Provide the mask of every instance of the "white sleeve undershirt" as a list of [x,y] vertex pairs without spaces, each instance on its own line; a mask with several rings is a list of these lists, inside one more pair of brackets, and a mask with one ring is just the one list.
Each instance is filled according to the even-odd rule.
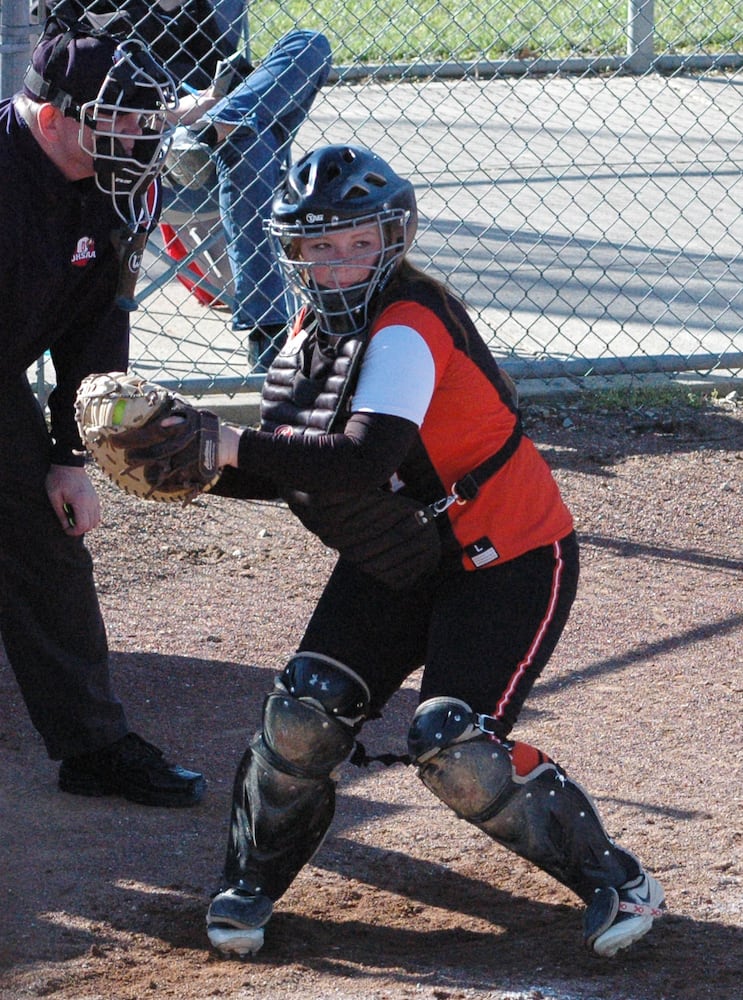
[[375,334],[366,350],[352,407],[353,411],[386,414],[408,419],[420,427],[427,411],[435,387],[435,366],[432,354],[424,338],[413,328],[403,325],[392,325],[384,328]]

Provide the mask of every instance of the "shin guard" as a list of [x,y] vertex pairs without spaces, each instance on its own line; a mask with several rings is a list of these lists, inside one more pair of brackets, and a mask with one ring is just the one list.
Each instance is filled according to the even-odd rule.
[[499,740],[480,729],[481,721],[464,702],[449,698],[433,698],[419,706],[410,728],[409,745],[423,783],[462,818],[478,827],[496,841],[547,872],[588,903],[598,888],[620,886],[641,873],[639,861],[629,852],[615,845],[606,833],[592,800],[558,765],[536,749],[525,744]]
[[319,848],[335,813],[335,789],[333,769],[345,760],[352,749],[356,731],[368,711],[369,695],[365,684],[350,668],[317,654],[303,653],[292,658],[265,701],[262,730],[251,742],[239,766],[235,779],[229,840],[224,873],[224,886],[243,888],[277,900]]

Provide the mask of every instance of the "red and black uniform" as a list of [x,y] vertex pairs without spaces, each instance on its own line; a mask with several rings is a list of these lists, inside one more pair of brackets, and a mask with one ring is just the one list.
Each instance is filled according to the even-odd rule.
[[[49,463],[83,465],[73,407],[76,390],[83,376],[95,371],[125,370],[128,362],[129,315],[114,306],[119,262],[110,234],[121,226],[109,197],[97,190],[93,179],[69,183],[39,147],[10,100],[0,104],[0,284],[3,299],[0,314],[0,634],[32,719],[53,759],[77,755],[114,742],[129,731],[122,707],[110,688],[106,637],[93,582],[91,558],[80,537],[68,537],[62,530],[45,491]],[[51,435],[25,373],[48,350],[57,384],[50,397]]]
[[[215,492],[238,496],[280,494],[301,517],[301,498],[311,505],[313,531],[326,508],[330,519],[337,515],[336,499],[388,486],[427,505],[444,498],[455,483],[512,439],[519,418],[506,380],[460,302],[424,280],[407,282],[376,319],[368,338],[341,338],[334,344],[317,335],[311,315],[304,315],[269,372],[263,391],[261,431],[246,431],[240,441],[238,470],[229,470]],[[436,571],[394,590],[365,570],[363,561],[345,559],[342,537],[336,546],[341,554],[300,643],[300,650],[324,654],[352,668],[368,684],[376,713],[411,672],[424,665],[420,701],[439,695],[455,697],[495,719],[494,731],[505,738],[513,725],[525,697],[556,645],[576,592],[578,556],[572,520],[549,469],[532,442],[522,435],[512,456],[480,488],[473,500],[452,504],[439,519],[444,553]]]
[[[426,787],[461,818],[567,886],[587,903],[583,941],[600,955],[611,955],[647,932],[663,900],[662,888],[643,872],[638,858],[611,842],[588,795],[544,752],[508,737],[526,697],[554,650],[574,601],[580,570],[572,517],[544,460],[524,433],[512,388],[457,298],[399,256],[390,256],[400,228],[395,211],[415,230],[416,213],[413,192],[378,156],[355,146],[328,147],[303,157],[274,201],[272,219],[282,255],[311,311],[303,315],[267,374],[262,395],[262,428],[240,434],[236,462],[220,480],[219,491],[238,496],[279,494],[308,528],[340,555],[298,646],[263,702],[262,726],[247,747],[236,772],[223,880],[206,916],[211,943],[224,952],[256,953],[275,904],[321,844],[334,815],[336,768],[349,758],[365,721],[375,716],[414,670],[422,667],[419,700],[408,731],[408,757]],[[365,279],[359,279],[374,242],[370,220],[376,218],[383,252]],[[380,292],[385,267],[395,267]],[[364,762],[363,746],[350,759]]]

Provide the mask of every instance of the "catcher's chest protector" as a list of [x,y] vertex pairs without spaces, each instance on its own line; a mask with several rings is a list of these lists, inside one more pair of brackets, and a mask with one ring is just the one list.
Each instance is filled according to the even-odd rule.
[[290,354],[291,341],[273,362],[267,375],[262,392],[261,409],[261,430],[275,433],[285,427],[295,434],[315,434],[342,430],[349,415],[348,407],[356,382],[367,339],[366,335],[342,338],[334,347],[319,345],[314,333],[307,334],[303,331],[293,339],[299,342],[296,350]]
[[[414,580],[435,570],[441,558],[441,544],[437,525],[420,526],[415,516],[421,502],[378,489],[356,496],[306,493],[288,490],[284,495],[292,511],[308,529],[345,558],[394,589],[409,586]],[[267,432],[306,435],[342,431],[350,414],[350,406],[367,340],[366,335],[343,337],[332,348],[318,344],[314,333],[302,330],[296,337],[298,345],[293,352],[285,347],[272,364],[262,391],[261,429]]]

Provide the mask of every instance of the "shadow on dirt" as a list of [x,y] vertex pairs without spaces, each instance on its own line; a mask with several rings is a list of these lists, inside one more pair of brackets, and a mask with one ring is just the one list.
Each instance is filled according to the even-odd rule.
[[[580,912],[566,905],[549,905],[504,893],[487,883],[387,852],[358,857],[355,878],[397,894],[406,890],[411,906],[406,926],[387,926],[385,921],[313,920],[298,914],[278,912],[260,960],[266,962],[298,961],[329,974],[347,973],[349,964],[357,966],[361,977],[380,967],[398,971],[404,980],[416,982],[435,974],[437,987],[486,990],[496,983],[526,987],[541,983],[589,984],[601,998],[671,997],[675,1000],[700,1000],[707,996],[727,1000],[739,999],[743,930],[669,915],[629,953],[605,961],[581,949]],[[449,911],[450,925],[430,927],[425,915],[418,923],[420,904]],[[473,916],[493,924],[492,930],[461,929],[460,922]]]
[[538,709],[539,700],[570,683],[579,680],[589,680],[620,672],[634,664],[677,650],[702,644],[713,637],[718,638],[735,635],[743,624],[743,614],[736,614],[720,621],[710,621],[681,631],[676,635],[653,642],[644,642],[629,649],[625,652],[593,662],[584,668],[573,670],[568,678],[561,676],[538,681],[530,695],[530,704],[522,711],[521,719],[527,718],[530,706]]
[[[63,962],[81,956],[106,963],[109,955],[121,962],[121,940],[151,941],[154,948],[184,949],[184,963],[209,956],[204,929],[205,908],[221,864],[234,766],[258,717],[273,670],[218,661],[139,654],[112,657],[122,696],[138,703],[143,728],[168,746],[188,738],[211,782],[204,805],[188,811],[137,809],[120,800],[100,800],[61,795],[55,788],[55,770],[35,742],[7,668],[0,660],[0,697],[9,709],[0,739],[0,836],[6,860],[1,880],[3,900],[0,965],[8,969],[30,962]],[[670,915],[626,957],[606,962],[581,948],[580,905],[558,887],[540,900],[512,871],[505,851],[457,861],[464,871],[354,840],[343,829],[379,817],[404,826],[403,806],[355,795],[353,786],[369,772],[349,770],[336,823],[310,869],[280,902],[255,969],[307,968],[330,978],[351,977],[371,987],[381,978],[417,989],[416,984],[435,983],[434,996],[447,997],[450,990],[492,990],[494,982],[514,988],[568,982],[572,996],[600,996],[606,1000],[671,997],[675,1000],[738,1000],[743,931],[732,926]],[[418,698],[413,688],[400,690],[370,743],[372,749],[399,741]],[[221,700],[215,726],[215,691],[228,692]]]
[[657,407],[645,406],[607,411],[588,407],[579,399],[572,403],[539,404],[526,402],[522,408],[525,430],[553,469],[570,470],[612,478],[611,467],[631,456],[652,455],[670,455],[718,449],[728,450],[743,447],[743,424],[739,410],[708,402],[691,405],[681,400]]
[[[393,978],[398,984],[419,985],[435,981],[434,996],[448,997],[447,990],[489,990],[495,986],[525,989],[549,982],[551,990],[563,982],[573,996],[599,996],[604,1000],[641,1000],[646,997],[680,1000],[739,1000],[743,930],[721,924],[668,915],[630,952],[610,960],[602,960],[581,948],[580,906],[544,903],[501,891],[485,879],[472,877],[396,852],[360,845],[337,836],[329,839],[315,867],[331,876],[346,868],[351,857],[353,882],[331,894],[332,907],[319,902],[314,913],[307,893],[289,894],[278,906],[261,953],[242,968],[306,967],[330,979],[348,980],[349,976],[372,987],[375,980]],[[136,912],[136,927],[116,922],[120,929],[137,930],[178,948],[206,950],[203,928],[203,902],[173,893],[144,901],[131,891],[124,893],[117,914]],[[98,940],[98,952],[105,955],[106,943]]]

